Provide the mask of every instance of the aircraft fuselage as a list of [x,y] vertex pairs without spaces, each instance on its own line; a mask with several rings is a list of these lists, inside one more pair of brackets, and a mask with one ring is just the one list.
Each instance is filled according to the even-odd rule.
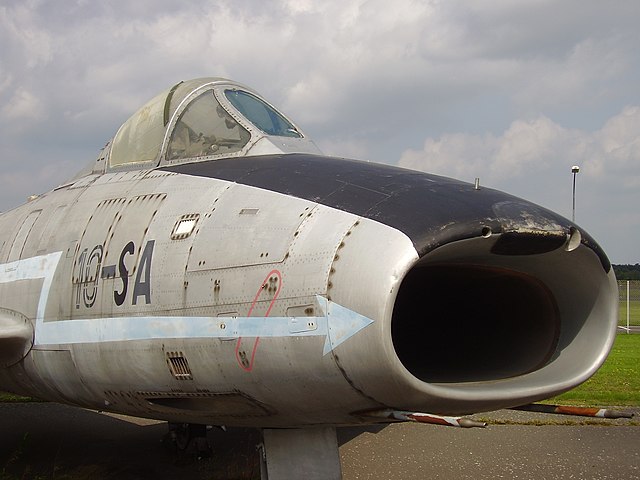
[[156,98],[126,122],[92,167],[74,180],[0,216],[0,388],[85,407],[187,423],[269,427],[362,424],[396,420],[379,417],[386,409],[454,415],[520,405],[564,392],[589,378],[603,362],[615,336],[617,292],[609,260],[595,241],[575,224],[541,207],[496,190],[400,168],[318,155],[297,128],[253,93],[224,79],[202,79],[182,83]]

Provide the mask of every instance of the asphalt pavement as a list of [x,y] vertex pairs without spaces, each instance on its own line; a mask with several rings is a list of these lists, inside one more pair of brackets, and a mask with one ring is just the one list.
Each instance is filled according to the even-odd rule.
[[[493,424],[484,429],[464,429],[415,424],[395,424],[382,429],[342,429],[339,433],[340,451],[344,480],[383,479],[387,480],[434,479],[482,479],[507,478],[530,479],[640,479],[640,424],[637,409],[634,420],[598,420],[509,411],[480,414],[473,417]],[[0,478],[17,479],[53,478],[71,480],[82,479],[157,480],[182,478],[235,480],[259,478],[256,445],[260,439],[256,431],[243,429],[209,430],[208,437],[214,449],[212,458],[199,460],[179,455],[162,445],[161,439],[168,429],[165,423],[110,416],[99,413],[51,403],[10,404],[0,404]]]

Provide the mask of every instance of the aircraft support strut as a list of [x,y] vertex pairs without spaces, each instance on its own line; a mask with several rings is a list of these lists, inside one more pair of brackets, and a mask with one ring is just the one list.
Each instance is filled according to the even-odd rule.
[[261,456],[261,480],[281,480],[295,478],[303,478],[307,480],[338,480],[342,478],[339,452],[335,427],[287,429],[263,429],[263,440]]

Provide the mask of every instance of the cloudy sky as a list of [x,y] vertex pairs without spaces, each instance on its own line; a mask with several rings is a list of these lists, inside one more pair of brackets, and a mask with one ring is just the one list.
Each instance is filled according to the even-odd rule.
[[578,164],[576,221],[600,242],[614,263],[640,263],[640,3],[636,0],[497,0],[475,1],[441,0],[189,0],[180,2],[164,0],[1,0],[0,9],[0,211],[21,204],[29,194],[48,191],[91,161],[124,121],[147,100],[178,81],[203,76],[224,76],[250,85],[290,116],[326,153],[398,165],[481,183],[529,199],[571,218],[571,165]]

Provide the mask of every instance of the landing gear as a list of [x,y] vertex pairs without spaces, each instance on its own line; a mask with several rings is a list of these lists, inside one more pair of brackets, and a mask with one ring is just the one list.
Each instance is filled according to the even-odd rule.
[[302,478],[306,480],[338,480],[342,479],[340,460],[335,428],[310,428],[295,429],[263,429],[263,443],[260,447],[261,459],[261,480],[284,480],[294,478]]
[[187,424],[169,423],[169,432],[164,436],[163,443],[167,446],[175,450],[179,459],[183,460],[192,457],[198,460],[211,457],[212,453],[212,449],[207,439],[207,426],[198,424]]

